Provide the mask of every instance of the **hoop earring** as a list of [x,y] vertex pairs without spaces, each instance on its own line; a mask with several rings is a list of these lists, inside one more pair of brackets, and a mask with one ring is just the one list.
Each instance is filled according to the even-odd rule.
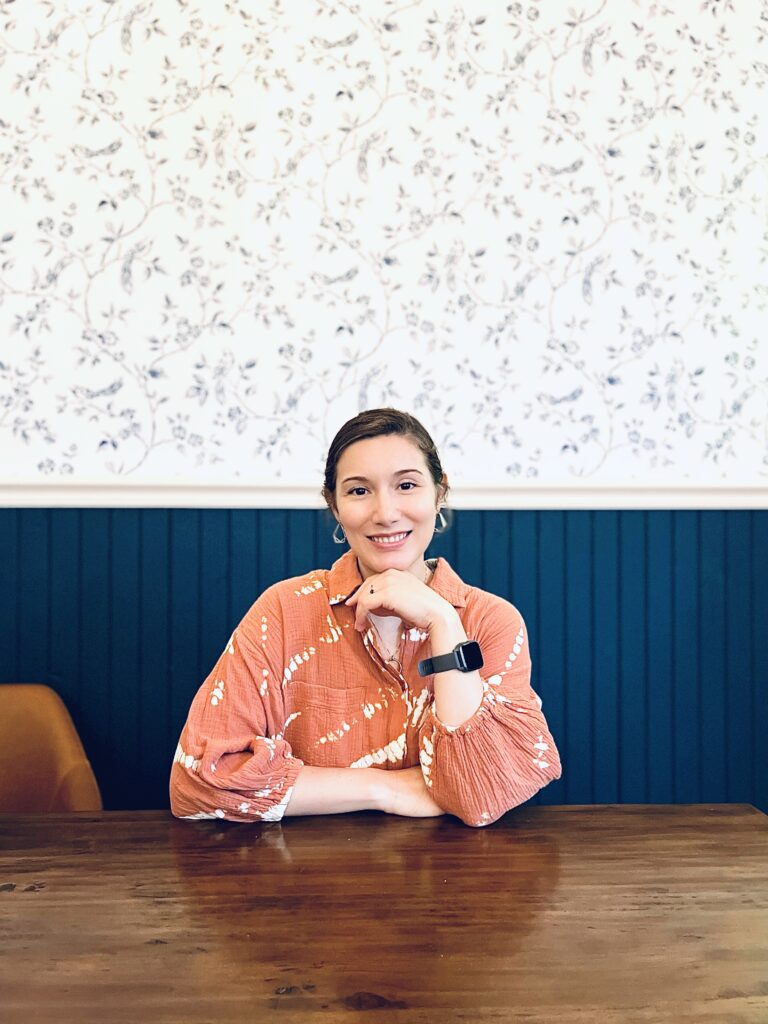
[[439,534],[443,533],[447,528],[447,522],[440,508],[437,513],[438,518],[440,523],[440,528],[436,525],[434,529],[434,533]]
[[[348,541],[342,525],[338,520],[334,529],[332,536],[334,543],[339,544],[343,544]],[[338,536],[337,532],[340,527],[341,529],[341,537]]]

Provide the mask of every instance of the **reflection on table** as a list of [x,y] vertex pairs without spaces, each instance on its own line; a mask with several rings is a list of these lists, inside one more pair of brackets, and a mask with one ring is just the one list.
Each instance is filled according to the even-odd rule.
[[4,1021],[239,1021],[277,1010],[284,1021],[386,1020],[406,1024],[435,1021],[682,1022],[768,1022],[768,818],[746,804],[677,806],[522,807],[487,829],[470,829],[452,818],[404,819],[369,813],[252,826],[210,821],[177,821],[161,811],[0,818],[0,999]]

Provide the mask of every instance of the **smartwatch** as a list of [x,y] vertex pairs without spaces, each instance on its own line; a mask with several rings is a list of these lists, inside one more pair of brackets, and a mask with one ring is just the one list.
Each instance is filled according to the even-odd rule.
[[418,672],[420,677],[451,670],[456,670],[466,673],[482,668],[484,662],[479,642],[472,640],[468,640],[458,644],[450,653],[418,661]]

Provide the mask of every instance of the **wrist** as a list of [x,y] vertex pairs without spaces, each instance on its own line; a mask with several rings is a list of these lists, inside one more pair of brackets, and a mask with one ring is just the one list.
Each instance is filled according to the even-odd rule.
[[392,800],[392,795],[389,776],[395,774],[383,769],[368,768],[362,770],[368,773],[368,790],[371,809],[391,814]]
[[455,609],[451,607],[450,613],[435,621],[429,631],[430,656],[437,656],[449,653],[457,644],[466,640],[467,636],[460,618]]
[[[432,639],[437,634],[449,636],[463,632],[463,627],[458,613],[454,607],[445,602],[445,608],[439,608],[429,617],[427,625],[427,631]],[[459,642],[458,638],[455,642]]]

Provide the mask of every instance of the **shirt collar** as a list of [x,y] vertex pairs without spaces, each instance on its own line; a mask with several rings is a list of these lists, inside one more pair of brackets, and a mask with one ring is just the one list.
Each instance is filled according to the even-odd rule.
[[[354,552],[349,550],[336,561],[328,572],[326,585],[331,605],[339,604],[346,600],[363,582]],[[466,585],[443,557],[437,559],[437,565],[428,586],[442,597],[455,608],[465,607],[468,593],[471,588]]]

